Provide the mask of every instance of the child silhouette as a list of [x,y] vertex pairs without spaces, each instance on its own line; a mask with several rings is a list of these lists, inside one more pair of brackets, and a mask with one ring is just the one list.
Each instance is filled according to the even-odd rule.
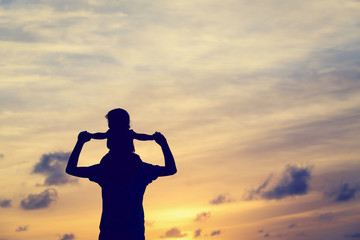
[[90,133],[90,137],[93,139],[107,139],[107,146],[109,150],[109,153],[114,154],[127,154],[135,152],[133,141],[134,139],[144,141],[151,140],[155,140],[155,134],[151,135],[139,133],[137,133],[130,128],[130,117],[128,113],[124,109],[118,108],[116,109],[110,110],[106,116],[108,123],[109,130],[106,132]]

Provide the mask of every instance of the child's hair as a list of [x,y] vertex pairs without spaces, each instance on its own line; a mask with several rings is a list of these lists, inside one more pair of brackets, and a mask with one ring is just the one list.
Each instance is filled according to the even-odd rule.
[[122,129],[130,129],[130,117],[127,111],[123,109],[119,108],[109,111],[108,114],[105,116],[108,121],[109,127],[109,128]]

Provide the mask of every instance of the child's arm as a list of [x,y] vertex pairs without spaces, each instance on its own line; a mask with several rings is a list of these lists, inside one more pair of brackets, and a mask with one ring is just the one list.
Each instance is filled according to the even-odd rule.
[[151,135],[140,133],[133,132],[134,139],[136,139],[142,141],[155,140],[154,135],[155,134]]
[[97,133],[90,133],[90,137],[93,139],[100,139],[98,140],[102,139],[106,139],[108,136],[107,132],[103,133],[99,132]]

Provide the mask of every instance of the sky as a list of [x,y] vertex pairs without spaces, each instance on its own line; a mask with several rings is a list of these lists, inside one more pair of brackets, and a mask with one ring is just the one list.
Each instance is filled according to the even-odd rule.
[[[266,239],[343,240],[360,239],[360,149],[359,144],[360,122],[360,0],[346,0],[283,1],[277,0],[190,0],[179,1],[157,0],[75,0],[0,0],[0,240],[80,240],[97,239],[101,210],[101,188],[87,179],[77,179],[63,173],[79,131],[99,132],[107,130],[106,113],[113,108],[125,108],[131,116],[131,128],[136,132],[152,134],[156,131],[164,133],[174,154],[178,169],[177,175],[157,179],[149,185],[144,197],[146,236],[149,240],[173,239],[254,240]],[[79,165],[86,166],[98,163],[107,150],[105,140],[92,140],[84,146]],[[160,147],[156,143],[135,141],[136,151],[146,163],[164,165]]]

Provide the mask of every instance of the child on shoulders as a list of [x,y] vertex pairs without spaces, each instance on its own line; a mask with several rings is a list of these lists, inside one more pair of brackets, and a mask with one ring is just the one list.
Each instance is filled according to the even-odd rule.
[[107,146],[110,151],[108,153],[123,154],[127,154],[135,152],[133,141],[134,139],[142,141],[155,140],[155,133],[151,135],[141,133],[137,133],[130,128],[130,116],[124,109],[118,108],[110,111],[106,116],[108,122],[109,130],[105,132],[90,133],[90,137],[93,139],[107,139]]

